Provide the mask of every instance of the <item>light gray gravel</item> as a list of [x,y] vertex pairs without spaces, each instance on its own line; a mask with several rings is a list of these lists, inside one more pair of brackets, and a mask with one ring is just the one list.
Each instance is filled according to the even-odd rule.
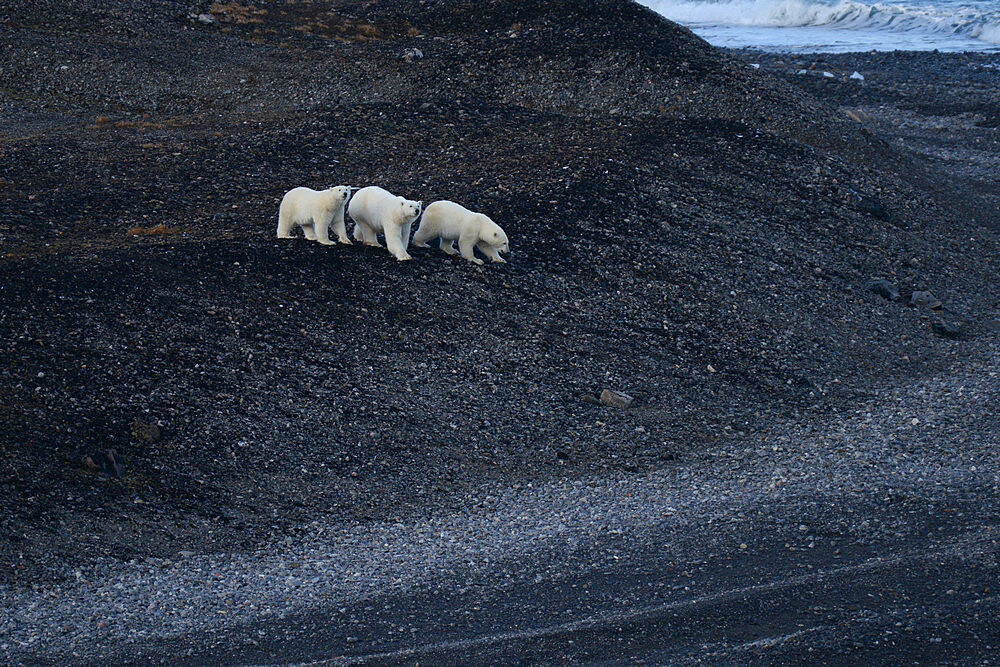
[[[519,488],[485,488],[467,498],[468,511],[417,522],[364,525],[315,524],[306,541],[288,539],[251,554],[228,556],[193,555],[131,563],[102,562],[75,571],[76,582],[46,587],[0,589],[0,650],[5,662],[17,662],[33,656],[87,658],[128,654],[133,644],[283,618],[290,614],[390,593],[403,593],[460,570],[471,580],[487,576],[505,564],[546,554],[542,577],[558,576],[560,560],[579,546],[607,539],[640,540],[651,526],[671,535],[677,561],[697,563],[710,552],[746,549],[742,535],[769,507],[801,508],[801,514],[779,517],[814,542],[824,530],[805,518],[824,503],[877,502],[886,493],[918,494],[930,500],[953,493],[998,493],[1000,461],[994,411],[1000,397],[1000,355],[995,341],[985,340],[953,370],[935,377],[894,383],[850,413],[824,415],[727,440],[690,460],[646,475],[617,475]],[[860,542],[907,534],[905,521],[886,522],[878,515],[848,512],[839,517],[840,529]],[[996,534],[985,527],[975,541],[977,553],[996,548]],[[601,557],[614,560],[613,549]]]

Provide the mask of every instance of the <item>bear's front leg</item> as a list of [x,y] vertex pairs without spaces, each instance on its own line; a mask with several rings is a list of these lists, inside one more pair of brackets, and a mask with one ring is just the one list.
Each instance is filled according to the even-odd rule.
[[400,226],[400,233],[401,241],[404,251],[406,250],[410,242],[410,235],[411,231],[412,223],[408,223]]
[[333,224],[334,233],[337,235],[339,243],[348,245],[352,244],[347,234],[343,213],[341,211],[340,215],[335,217]]
[[384,229],[385,233],[386,245],[389,251],[397,260],[402,261],[410,260],[412,258],[406,251],[402,243],[402,238],[400,229],[396,226],[387,224]]
[[312,223],[301,225],[303,231],[304,237],[308,240],[317,240],[317,236],[314,227]]
[[483,254],[490,258],[495,263],[505,263],[506,261],[499,254],[496,248],[484,242],[480,242],[477,246]]
[[329,240],[329,228],[330,220],[327,218],[321,218],[321,219],[314,221],[315,238],[320,244],[327,245],[334,245],[334,243]]
[[474,256],[474,248],[478,240],[477,234],[468,231],[464,231],[459,238],[459,248],[462,257],[478,265],[482,265],[484,261]]

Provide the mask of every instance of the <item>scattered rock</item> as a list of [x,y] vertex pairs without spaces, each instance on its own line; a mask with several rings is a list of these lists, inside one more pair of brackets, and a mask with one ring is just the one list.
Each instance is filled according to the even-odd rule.
[[899,290],[890,281],[883,279],[876,279],[866,283],[866,289],[882,297],[891,301],[898,301],[900,297]]
[[101,449],[94,453],[86,454],[78,454],[73,457],[85,471],[96,473],[100,472],[112,477],[120,478],[125,470],[124,462],[114,449],[110,448],[108,449]]
[[634,398],[626,394],[608,389],[604,389],[600,397],[600,402],[607,406],[620,408],[624,409],[629,407],[634,403]]
[[859,123],[865,123],[871,121],[870,115],[863,111],[859,109],[849,109],[844,113],[853,121]]
[[854,71],[850,76],[849,78],[853,80],[861,81],[865,81],[865,77],[857,71]]
[[961,329],[959,325],[955,323],[949,322],[939,317],[935,317],[931,322],[931,327],[934,332],[935,333],[945,338],[953,340],[958,339],[961,335]]
[[588,393],[583,393],[585,394],[580,395],[580,399],[585,403],[593,404],[597,405],[601,405],[601,400],[592,394]]
[[161,433],[159,427],[155,424],[142,422],[138,419],[135,419],[132,424],[132,435],[134,439],[144,442],[151,443],[155,443],[159,441],[161,437]]
[[568,451],[558,450],[556,453],[557,458],[560,460],[565,461],[569,460],[570,456]]
[[86,455],[81,458],[80,462],[83,468],[89,472],[97,472],[99,469],[97,465],[94,462],[92,456]]
[[915,307],[934,310],[942,308],[942,304],[930,291],[914,291],[909,301],[909,305]]
[[885,221],[890,220],[890,214],[883,204],[877,199],[855,193],[855,204],[857,209],[862,212],[871,215],[876,218]]
[[405,62],[410,63],[416,60],[419,60],[423,58],[423,54],[421,50],[417,48],[406,48],[401,57]]
[[207,25],[216,24],[216,19],[213,15],[206,13],[195,14],[193,13],[188,15],[189,19],[195,20]]

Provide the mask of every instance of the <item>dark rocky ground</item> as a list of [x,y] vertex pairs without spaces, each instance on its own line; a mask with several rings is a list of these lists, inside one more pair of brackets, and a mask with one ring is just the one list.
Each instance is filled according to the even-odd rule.
[[[767,639],[799,632],[800,617],[775,612],[808,598],[801,587],[826,591],[833,627],[885,660],[923,655],[915,643],[884,655],[865,635],[905,610],[895,597],[879,604],[886,617],[861,628],[863,593],[824,578],[800,580],[781,554],[805,517],[820,518],[864,547],[839,547],[862,573],[884,559],[886,590],[914,591],[910,615],[922,618],[943,659],[978,660],[992,627],[963,612],[971,604],[996,605],[983,581],[996,577],[996,426],[998,201],[998,58],[971,54],[844,54],[815,64],[835,78],[795,74],[819,59],[721,52],[637,6],[622,2],[328,2],[216,7],[211,24],[196,19],[209,4],[13,1],[0,12],[0,504],[3,652],[12,659],[191,656],[197,661],[290,661],[354,654],[413,660],[412,645],[444,646],[436,660],[558,659],[581,613],[608,619],[705,594],[778,579],[794,584],[750,616],[738,603],[682,627],[719,629],[714,637],[637,630],[624,648],[579,625],[592,647],[570,659],[741,660],[729,643],[742,636],[754,651],[849,647],[821,632],[778,643]],[[400,265],[383,251],[273,239],[277,202],[290,186],[375,183],[424,202],[447,197],[489,213],[512,237],[512,262],[480,268],[429,250]],[[190,618],[228,598],[198,581],[212,569],[246,596],[247,610],[215,624]],[[968,580],[951,607],[937,607],[941,576],[911,569],[941,552]],[[308,634],[330,616],[318,590],[354,619],[352,634]],[[638,405],[622,412],[580,400],[606,387],[634,393]],[[539,545],[495,516],[530,517],[553,529]],[[648,512],[629,525],[618,486],[648,494]],[[109,447],[126,466],[121,477],[81,465]],[[497,612],[451,634],[434,621],[485,609]],[[914,290],[932,290],[944,307],[930,312],[905,303]],[[553,628],[560,648],[526,643],[525,627]],[[887,278],[902,293],[895,303],[865,289],[871,278]],[[349,555],[378,565],[361,579],[336,564]],[[729,485],[732,494],[709,494],[673,525],[681,500]],[[608,588],[590,610],[574,597],[585,583]],[[286,591],[279,585],[304,563],[327,563]],[[605,529],[624,531],[621,557],[611,565]],[[565,491],[576,479],[608,491],[581,499]],[[808,564],[825,572],[840,567],[832,546]],[[819,454],[828,477],[822,495],[811,480]],[[509,653],[473,652],[496,635]],[[419,527],[453,522],[450,541]],[[748,542],[749,560],[718,561]],[[676,550],[664,563],[650,549],[667,542]],[[920,472],[894,476],[910,455]],[[720,526],[739,526],[747,536],[730,539]],[[916,513],[928,530],[902,529]],[[774,491],[778,477],[807,480]],[[657,581],[673,593],[645,597]],[[583,531],[568,543],[558,526]],[[396,541],[414,545],[401,562]]]

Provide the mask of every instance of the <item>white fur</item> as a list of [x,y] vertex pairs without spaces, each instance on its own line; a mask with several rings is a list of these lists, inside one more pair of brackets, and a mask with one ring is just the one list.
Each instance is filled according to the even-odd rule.
[[382,247],[377,238],[377,233],[382,233],[385,237],[387,249],[398,260],[403,261],[412,259],[406,250],[409,243],[411,226],[420,214],[422,202],[410,200],[394,195],[377,186],[368,186],[358,191],[352,198],[348,208],[349,216],[355,221],[354,238],[371,246]]
[[320,191],[316,191],[306,187],[298,187],[286,192],[280,205],[277,232],[277,238],[290,238],[292,228],[296,225],[300,226],[306,239],[315,240],[324,245],[333,245],[328,236],[331,223],[340,243],[351,244],[346,232],[344,213],[345,204],[350,192],[349,186],[338,186]]
[[427,247],[427,241],[436,238],[440,238],[440,249],[451,256],[456,252],[453,246],[453,241],[458,240],[460,252],[462,257],[477,264],[483,264],[482,260],[475,257],[473,248],[478,247],[480,251],[494,262],[504,262],[499,253],[509,253],[509,240],[503,229],[484,214],[473,212],[454,202],[443,200],[428,205],[423,214],[420,225],[413,239],[413,245],[420,247]]

